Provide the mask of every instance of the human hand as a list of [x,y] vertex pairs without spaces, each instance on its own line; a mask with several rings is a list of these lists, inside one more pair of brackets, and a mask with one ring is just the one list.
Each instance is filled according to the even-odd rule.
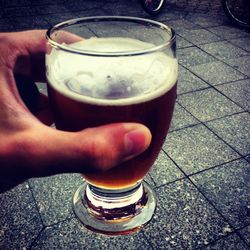
[[36,81],[46,81],[45,74],[45,55],[47,42],[45,38],[45,31],[39,30],[12,33],[0,33],[0,193],[22,182],[28,178],[46,176],[61,173],[67,173],[74,172],[85,173],[89,171],[105,171],[143,152],[149,145],[151,141],[151,135],[149,130],[143,125],[134,123],[123,123],[111,124],[95,128],[91,128],[76,132],[68,132],[56,130],[48,126],[53,122],[51,113],[49,107],[47,97],[41,94],[37,96],[37,106],[33,113],[26,107],[21,98],[17,89],[14,74],[20,74],[28,77]]

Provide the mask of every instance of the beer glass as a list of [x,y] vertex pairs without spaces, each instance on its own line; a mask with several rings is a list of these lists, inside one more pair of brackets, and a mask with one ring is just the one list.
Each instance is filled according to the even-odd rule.
[[87,173],[83,174],[83,183],[77,190],[73,197],[73,207],[75,214],[86,228],[96,232],[111,235],[127,234],[140,229],[150,221],[156,208],[156,198],[154,192],[143,179],[153,164],[159,153],[166,136],[171,120],[176,97],[177,67],[175,34],[173,30],[165,25],[155,21],[133,17],[100,16],[74,19],[60,23],[51,28],[47,31],[48,49],[46,56],[46,69],[49,97],[54,114],[57,129],[68,131],[78,131],[90,127],[119,122],[135,122],[144,124],[151,130],[152,140],[148,149],[140,155],[104,172]]

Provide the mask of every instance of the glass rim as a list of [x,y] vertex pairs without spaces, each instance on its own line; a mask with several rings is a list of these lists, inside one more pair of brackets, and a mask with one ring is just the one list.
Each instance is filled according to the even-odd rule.
[[[163,50],[163,49],[170,48],[176,39],[176,35],[174,30],[170,27],[160,22],[148,19],[136,17],[126,16],[92,16],[90,17],[86,17],[70,19],[59,23],[49,28],[46,33],[46,38],[49,44],[53,47],[68,52],[72,53],[85,55],[90,56],[104,56],[108,57],[129,56],[142,55],[151,53]],[[156,45],[151,48],[140,50],[135,51],[117,52],[103,52],[87,50],[81,50],[56,42],[51,36],[54,31],[59,30],[65,27],[80,23],[84,21],[92,21],[90,20],[97,22],[102,20],[109,21],[131,21],[139,23],[148,23],[157,26],[161,29],[166,31],[170,33],[171,37],[166,42],[159,45]]]

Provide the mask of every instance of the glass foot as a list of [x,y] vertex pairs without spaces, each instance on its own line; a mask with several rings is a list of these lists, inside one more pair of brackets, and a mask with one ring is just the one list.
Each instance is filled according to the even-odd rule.
[[129,234],[138,231],[148,223],[152,219],[156,206],[156,199],[154,191],[149,186],[146,182],[143,182],[130,189],[118,190],[106,190],[95,187],[85,182],[76,191],[73,197],[73,208],[76,216],[86,228],[92,231],[108,235],[120,235]]

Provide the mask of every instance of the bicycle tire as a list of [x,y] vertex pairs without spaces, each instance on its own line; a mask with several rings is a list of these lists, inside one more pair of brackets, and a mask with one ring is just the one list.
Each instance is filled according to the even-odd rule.
[[[244,20],[240,19],[240,17],[235,14],[233,10],[232,10],[230,6],[230,1],[232,0],[221,0],[222,5],[224,12],[230,21],[235,25],[240,26],[238,27],[250,28],[250,20]],[[249,0],[248,4],[248,6],[250,2]],[[248,8],[250,8],[249,5]],[[249,10],[250,12],[250,9]]]
[[156,15],[160,13],[161,12],[164,5],[164,1],[166,0],[152,0],[152,3],[158,1],[156,5],[150,5],[147,0],[141,0],[141,4],[143,8],[148,14],[152,15]]

